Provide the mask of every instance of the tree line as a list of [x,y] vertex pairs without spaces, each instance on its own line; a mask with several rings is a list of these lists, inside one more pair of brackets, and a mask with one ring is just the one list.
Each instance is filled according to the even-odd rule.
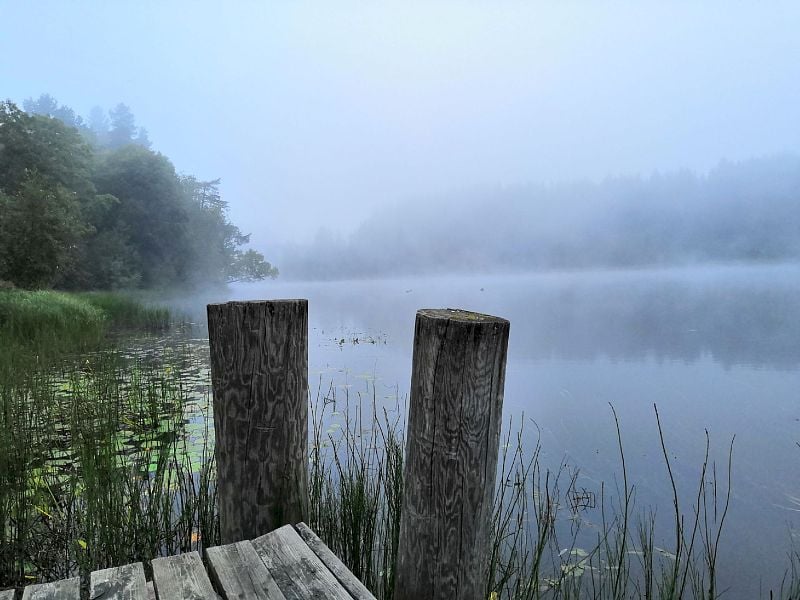
[[322,231],[311,244],[287,246],[281,259],[283,271],[287,277],[330,279],[457,272],[526,271],[680,266],[701,263],[761,263],[800,262],[800,158],[786,155],[760,158],[739,162],[723,162],[703,175],[685,171],[591,182],[480,188],[385,208],[364,221],[352,234],[344,236]]
[[87,121],[46,94],[24,102],[22,109],[10,101],[0,102],[0,280],[22,288],[101,289],[174,287],[276,278],[278,271],[259,252],[246,248],[250,238],[228,220],[228,203],[219,194],[220,179],[205,181],[177,173],[169,158],[151,149],[146,129],[136,126],[133,114],[125,104],[119,104],[107,114],[96,107]]

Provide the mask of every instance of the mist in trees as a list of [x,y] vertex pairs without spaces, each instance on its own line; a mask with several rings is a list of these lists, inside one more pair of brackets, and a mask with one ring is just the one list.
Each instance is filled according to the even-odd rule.
[[282,262],[287,277],[338,278],[453,272],[521,271],[563,269],[631,268],[709,263],[774,263],[800,260],[800,159],[787,155],[735,163],[723,162],[704,176],[685,171],[643,177],[610,179],[603,182],[473,189],[440,197],[398,204],[374,214],[347,237],[322,229],[312,243],[287,247]]
[[277,270],[256,251],[244,248],[250,240],[227,217],[228,204],[220,197],[219,180],[201,182],[191,176],[179,175],[167,157],[151,150],[146,130],[136,126],[134,116],[128,106],[120,103],[106,115],[101,109],[93,110],[87,121],[46,93],[35,100],[25,100],[24,111],[9,101],[0,104],[0,279],[25,288],[57,287],[71,289],[157,288],[260,279],[277,276]]

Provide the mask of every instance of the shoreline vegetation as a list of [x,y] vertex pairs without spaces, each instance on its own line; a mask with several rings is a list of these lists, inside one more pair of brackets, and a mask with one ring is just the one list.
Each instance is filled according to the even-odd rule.
[[[117,294],[5,291],[0,296],[0,589],[87,573],[95,569],[203,548],[219,543],[207,349],[176,339],[149,352],[136,345],[134,336],[151,331],[162,336],[174,318],[169,311]],[[672,530],[656,529],[655,507],[635,506],[635,483],[627,479],[624,437],[613,409],[619,453],[619,476],[614,487],[601,484],[596,494],[577,486],[578,469],[566,463],[551,471],[543,462],[541,444],[524,447],[525,419],[509,419],[503,433],[485,598],[494,599],[642,598],[646,599],[719,598],[728,586],[717,575],[717,555],[724,550],[724,531],[731,494],[732,440],[725,464],[717,465],[709,457],[710,440],[706,440],[706,459],[697,468],[697,485],[690,495],[676,489],[670,464],[669,437],[655,411],[663,454],[664,475],[673,493],[659,509],[671,511]],[[403,492],[404,413],[398,393],[387,403],[378,399],[373,385],[358,392],[321,380],[310,400],[309,525],[380,600],[391,599]],[[763,598],[800,599],[800,554],[791,548],[784,581],[770,582]]]

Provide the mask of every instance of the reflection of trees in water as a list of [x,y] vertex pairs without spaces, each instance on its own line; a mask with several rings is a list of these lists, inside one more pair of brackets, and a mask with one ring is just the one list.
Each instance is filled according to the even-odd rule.
[[592,358],[604,356],[614,359],[640,359],[644,356],[662,359],[694,361],[707,354],[726,366],[741,364],[787,368],[800,364],[800,295],[797,288],[779,287],[753,289],[745,286],[697,287],[676,283],[664,283],[656,285],[616,285],[537,294],[530,297],[524,308],[518,305],[512,311],[526,316],[517,320],[517,342],[522,338],[520,351],[533,357]]

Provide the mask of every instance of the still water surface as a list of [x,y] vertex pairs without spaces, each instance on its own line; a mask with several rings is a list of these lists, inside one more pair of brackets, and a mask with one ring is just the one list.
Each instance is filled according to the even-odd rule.
[[727,597],[754,598],[780,580],[788,564],[785,558],[800,525],[800,374],[800,267],[785,266],[521,275],[486,275],[336,282],[271,282],[235,286],[228,299],[309,298],[309,364],[313,389],[315,377],[360,390],[366,380],[374,380],[378,396],[408,395],[415,311],[420,308],[462,308],[506,317],[511,323],[504,410],[505,418],[534,420],[537,427],[527,426],[529,445],[540,434],[546,466],[556,469],[564,460],[580,468],[579,486],[598,493],[601,480],[614,487],[620,476],[620,461],[610,403],[619,416],[629,478],[635,484],[637,508],[655,507],[662,545],[670,544],[671,494],[659,443],[653,406],[657,403],[679,491],[690,514],[708,431],[719,478],[724,487],[728,445],[735,434],[731,511],[723,533],[719,563],[722,587],[733,586]]

